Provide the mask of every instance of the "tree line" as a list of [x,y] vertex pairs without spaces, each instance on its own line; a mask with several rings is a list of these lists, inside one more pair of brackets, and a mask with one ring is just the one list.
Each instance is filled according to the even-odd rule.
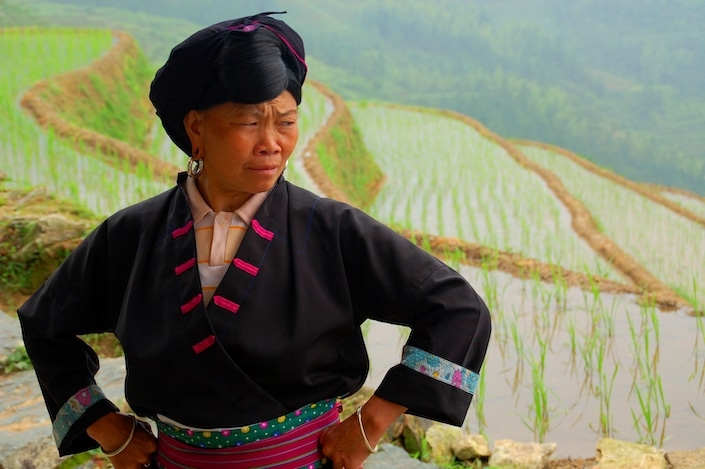
[[[701,0],[535,0],[439,0],[434,2],[391,0],[362,0],[354,3],[331,0],[240,0],[235,4],[226,0],[203,0],[198,2],[167,0],[53,0],[57,3],[81,5],[85,8],[113,7],[192,22],[195,28],[217,21],[263,11],[289,10],[283,18],[302,34],[313,63],[310,74],[347,99],[386,101],[454,110],[474,117],[502,136],[537,140],[561,146],[632,179],[671,185],[705,194],[705,87],[701,85],[705,70],[705,3]],[[164,58],[173,44],[163,43],[159,54]],[[153,36],[149,46],[155,48]]]

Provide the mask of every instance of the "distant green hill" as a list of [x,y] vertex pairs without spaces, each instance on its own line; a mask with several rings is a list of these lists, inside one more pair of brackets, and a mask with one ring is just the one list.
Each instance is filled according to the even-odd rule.
[[705,195],[705,87],[701,86],[705,70],[705,1],[608,0],[578,1],[550,0],[499,0],[386,1],[341,2],[332,0],[244,1],[206,0],[197,2],[168,0],[57,0],[50,2],[1,0],[3,11],[10,5],[31,5],[31,19],[40,22],[122,28],[136,37],[154,63],[163,62],[171,46],[191,32],[208,23],[265,10],[288,10],[287,20],[304,36],[312,64],[311,75],[347,99],[369,99],[455,110],[478,119],[495,132],[510,137],[531,139],[562,146],[632,179],[680,187]]

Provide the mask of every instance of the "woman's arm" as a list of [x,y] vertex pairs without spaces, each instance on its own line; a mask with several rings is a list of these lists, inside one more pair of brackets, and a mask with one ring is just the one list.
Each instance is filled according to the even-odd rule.
[[33,364],[53,425],[53,432],[60,455],[81,452],[95,447],[95,442],[85,434],[86,428],[105,414],[117,411],[117,407],[109,401],[96,384],[94,377],[99,368],[99,360],[94,350],[78,337],[83,334],[113,331],[119,304],[127,277],[120,271],[125,268],[113,262],[114,258],[125,259],[128,265],[132,250],[126,240],[137,238],[128,229],[120,229],[120,245],[110,243],[110,218],[92,232],[67,258],[42,286],[17,310],[28,354]]
[[[365,437],[374,449],[389,426],[401,415],[406,411],[404,407],[377,396],[372,396],[361,409],[360,418],[354,413],[338,425],[327,428],[321,435],[320,442],[323,454],[333,462],[334,469],[356,469],[362,467],[363,463],[370,453],[365,442]],[[361,420],[364,431],[364,436],[360,427]]]
[[107,453],[112,453],[126,445],[119,453],[109,459],[116,469],[142,468],[150,463],[157,448],[156,438],[140,423],[135,423],[134,417],[116,412],[105,415],[91,424],[86,431],[89,436],[98,443],[103,451]]

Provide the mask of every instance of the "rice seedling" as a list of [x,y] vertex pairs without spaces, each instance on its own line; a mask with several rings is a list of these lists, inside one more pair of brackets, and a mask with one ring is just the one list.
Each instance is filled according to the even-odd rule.
[[482,434],[487,424],[485,417],[484,407],[486,395],[486,385],[485,383],[486,367],[482,367],[480,371],[480,377],[476,392],[473,398],[473,405],[477,419],[478,427],[477,432]]
[[638,403],[637,409],[631,408],[633,426],[639,437],[639,441],[648,444],[657,444],[662,446],[666,435],[666,424],[670,414],[670,406],[667,402],[663,391],[662,378],[659,373],[660,343],[660,325],[658,313],[653,304],[647,303],[641,305],[640,314],[641,324],[638,331],[631,319],[629,321],[632,344],[635,359],[634,363],[632,388],[636,395]]
[[518,321],[512,321],[509,326],[513,345],[516,358],[515,373],[513,377],[511,388],[515,393],[520,386],[524,371],[524,359],[526,356],[524,349],[524,340],[522,335],[519,331]]
[[578,348],[577,333],[577,327],[576,320],[574,315],[569,315],[566,324],[566,328],[568,339],[569,350],[570,354],[569,355],[568,364],[571,370],[571,374],[577,373],[576,364],[576,356]]
[[699,301],[695,305],[695,328],[696,332],[693,346],[691,354],[694,364],[693,371],[689,378],[689,381],[696,380],[700,389],[705,389],[705,366],[702,364],[705,359],[705,311]]
[[612,399],[612,394],[619,367],[618,363],[615,364],[610,378],[608,380],[608,375],[605,369],[605,362],[604,358],[605,348],[600,346],[597,350],[598,356],[597,362],[598,384],[598,392],[600,405],[599,422],[599,434],[604,437],[614,437],[614,418],[611,405]]
[[[569,287],[559,270],[553,272],[553,283],[542,283],[537,276],[523,282],[493,270],[497,262],[490,256],[480,270],[461,265],[461,252],[446,252],[446,261],[476,286],[490,307],[495,330],[469,420],[476,419],[477,428],[495,438],[551,440],[573,455],[592,455],[596,436],[617,434],[622,438],[666,444],[671,437],[681,443],[694,436],[681,432],[693,418],[700,418],[705,374],[705,319],[673,315],[664,321],[651,305],[634,312],[634,302],[600,292],[597,282],[587,293]],[[431,233],[483,242],[499,250],[514,251],[578,271],[603,272],[603,277],[622,278],[573,234],[566,211],[533,173],[517,166],[503,151],[461,123],[446,117],[370,105],[355,112],[368,144],[385,168],[389,180],[372,210],[381,220]],[[94,48],[88,35],[76,41],[56,30],[46,30],[48,35],[32,39],[33,34],[16,34],[11,42],[0,33],[0,55],[19,72],[11,78],[0,72],[0,144],[5,170],[17,185],[45,185],[62,196],[83,200],[98,213],[107,213],[158,191],[144,166],[129,174],[125,168],[108,167],[83,150],[68,147],[51,132],[40,132],[33,121],[17,109],[17,96],[37,79],[86,64],[109,48],[110,35],[105,32]],[[383,330],[383,343],[370,346],[374,379],[397,362],[410,330],[391,326]],[[308,89],[300,110],[301,139],[299,152],[307,138],[331,113],[330,101]],[[184,157],[154,125],[151,152],[183,166]],[[701,275],[685,275],[682,287],[696,305],[703,297]],[[64,63],[31,68],[15,50],[24,47],[24,54],[61,57]],[[296,153],[286,177],[306,188],[305,173],[298,164],[309,155]],[[686,366],[664,367],[671,351],[681,343],[687,343]],[[376,322],[364,325],[365,340],[375,341]],[[690,410],[669,406],[684,394]],[[699,242],[700,238],[683,236],[672,242]],[[600,222],[606,234],[611,229],[606,219]],[[385,347],[380,361],[375,347]],[[565,415],[570,426],[555,417]],[[423,246],[430,248],[428,237]]]

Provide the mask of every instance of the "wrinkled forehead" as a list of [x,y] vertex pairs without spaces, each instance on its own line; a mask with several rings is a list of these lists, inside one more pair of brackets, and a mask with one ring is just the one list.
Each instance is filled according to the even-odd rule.
[[[284,115],[296,115],[298,112],[298,106],[295,99],[287,89],[283,93],[271,100],[260,103],[249,104],[230,101],[225,102],[209,109],[218,109],[231,115],[244,115],[257,117],[271,115],[279,116]],[[200,111],[207,112],[208,110]]]

